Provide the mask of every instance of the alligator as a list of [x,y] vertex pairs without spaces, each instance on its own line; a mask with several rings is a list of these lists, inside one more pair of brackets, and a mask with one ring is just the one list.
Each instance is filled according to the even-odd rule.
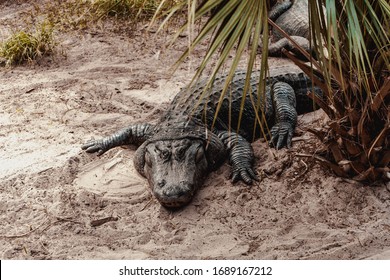
[[[310,53],[311,52],[310,39],[309,17],[308,8],[308,0],[280,0],[272,4],[269,14],[269,18],[273,21],[305,50]],[[283,48],[294,52],[295,54],[300,56],[300,54],[292,43],[279,32],[274,29],[272,36],[272,41],[269,45],[269,56],[281,56]]]
[[[207,174],[217,169],[228,157],[232,168],[231,176],[233,183],[241,180],[250,185],[253,180],[258,180],[252,165],[254,157],[250,143],[262,135],[261,130],[266,124],[270,129],[270,145],[278,149],[291,146],[292,138],[297,119],[297,114],[314,110],[312,101],[307,95],[307,91],[313,91],[317,94],[321,94],[321,90],[313,85],[309,77],[293,68],[295,73],[284,66],[272,69],[266,81],[265,94],[257,94],[260,71],[251,72],[249,92],[243,98],[243,90],[247,75],[245,71],[236,72],[226,95],[219,101],[227,76],[223,75],[216,78],[212,87],[207,87],[206,79],[184,88],[176,95],[166,112],[156,124],[133,124],[107,137],[97,140],[90,140],[81,147],[87,152],[101,155],[111,148],[123,145],[134,144],[139,146],[135,153],[134,164],[137,172],[147,178],[152,193],[163,206],[173,208],[184,206],[190,202],[195,192],[202,184]],[[239,125],[240,104],[244,104],[241,121]],[[220,111],[214,119],[218,107]],[[262,117],[260,122],[256,116]]]

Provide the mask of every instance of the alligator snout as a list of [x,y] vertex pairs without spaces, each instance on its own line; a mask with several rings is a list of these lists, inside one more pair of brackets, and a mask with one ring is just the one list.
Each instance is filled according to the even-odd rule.
[[165,180],[160,180],[157,184],[153,191],[155,196],[163,206],[170,207],[180,207],[185,205],[189,203],[192,199],[193,195],[195,191],[195,185],[189,182],[183,181],[176,184],[170,185],[172,184],[167,184]]

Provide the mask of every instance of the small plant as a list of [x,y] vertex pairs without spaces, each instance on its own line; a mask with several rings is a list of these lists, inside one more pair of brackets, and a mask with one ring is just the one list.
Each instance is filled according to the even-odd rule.
[[23,31],[19,31],[15,32],[4,42],[0,46],[0,57],[3,57],[6,61],[6,65],[22,64],[26,62],[31,62],[43,56],[50,55],[53,53],[55,48],[57,44],[54,39],[53,34],[53,28],[46,23],[42,23],[37,29],[34,33],[27,32]]

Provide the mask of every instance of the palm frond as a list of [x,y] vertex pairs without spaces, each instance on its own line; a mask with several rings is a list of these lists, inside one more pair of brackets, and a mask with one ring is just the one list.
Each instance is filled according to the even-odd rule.
[[[226,82],[219,100],[224,98],[228,90],[228,86],[232,79],[237,68],[240,63],[245,52],[248,52],[247,69],[247,77],[243,95],[246,94],[250,88],[250,73],[253,71],[257,56],[257,50],[261,37],[263,42],[263,54],[267,53],[268,49],[268,30],[267,13],[267,7],[268,1],[264,0],[250,0],[246,1],[236,0],[215,0],[201,1],[200,5],[196,6],[197,1],[182,1],[180,7],[186,2],[189,9],[187,22],[181,27],[172,40],[173,43],[183,31],[189,30],[190,38],[190,42],[188,47],[179,58],[174,66],[174,70],[191,54],[198,45],[212,37],[209,47],[193,78],[192,83],[198,79],[209,65],[214,65],[208,74],[209,78],[205,90],[212,86],[216,77],[225,66],[228,70]],[[264,82],[268,65],[266,55],[264,55],[260,63],[261,72],[259,86],[260,89],[266,88]],[[203,20],[207,18],[199,33],[191,40],[192,28],[195,22]],[[214,122],[220,109],[219,105],[216,110]],[[240,117],[240,122],[244,106],[242,102]],[[263,116],[257,116],[259,123]],[[174,12],[173,9],[168,16],[172,16]],[[228,58],[233,55],[233,60]],[[264,92],[263,89],[258,92]],[[255,104],[257,107],[261,104]],[[260,34],[264,34],[263,38]],[[203,95],[200,100],[205,97]]]
[[[286,51],[283,52],[300,67],[324,92],[328,100],[324,102],[317,101],[330,117],[329,132],[316,132],[328,147],[329,159],[322,159],[317,154],[315,158],[342,176],[351,176],[358,180],[376,180],[382,176],[389,177],[390,145],[389,133],[390,121],[389,105],[390,73],[390,6],[387,0],[374,1],[364,0],[353,1],[317,0],[308,2],[309,18],[311,33],[311,43],[315,56],[305,53],[300,46],[295,46],[309,59],[310,64],[305,63]],[[193,78],[193,82],[211,65],[207,87],[211,87],[218,72],[227,64],[229,69],[225,87],[222,93],[221,100],[228,90],[228,86],[238,65],[242,60],[243,53],[248,50],[247,71],[247,79],[243,94],[246,95],[249,88],[249,77],[255,65],[257,56],[257,47],[260,41],[263,47],[260,65],[261,72],[259,84],[259,92],[264,92],[264,81],[267,73],[268,35],[268,10],[270,3],[275,4],[276,1],[256,0],[203,0],[199,5],[193,0],[182,0],[180,7],[189,6],[188,22],[180,29],[176,36],[188,29],[191,31],[194,23],[200,20],[202,27],[196,37],[190,36],[189,46],[177,62],[176,67],[201,43],[211,38],[209,47]],[[294,43],[290,36],[279,30],[287,38]],[[270,25],[279,29],[271,20]],[[319,73],[320,79],[316,78],[315,72]],[[260,124],[262,115],[257,117]],[[168,16],[174,15],[173,10]]]

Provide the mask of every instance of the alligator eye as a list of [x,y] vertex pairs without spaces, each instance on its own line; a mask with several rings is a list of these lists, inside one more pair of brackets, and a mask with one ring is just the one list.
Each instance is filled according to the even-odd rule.
[[186,150],[182,148],[180,149],[176,152],[176,157],[179,159],[183,158],[185,151]]
[[152,165],[151,157],[148,151],[146,151],[145,154],[144,159],[145,157],[145,162],[150,168]]
[[197,163],[203,159],[204,157],[204,150],[203,146],[200,146],[197,151],[196,154],[195,159],[196,163]]

